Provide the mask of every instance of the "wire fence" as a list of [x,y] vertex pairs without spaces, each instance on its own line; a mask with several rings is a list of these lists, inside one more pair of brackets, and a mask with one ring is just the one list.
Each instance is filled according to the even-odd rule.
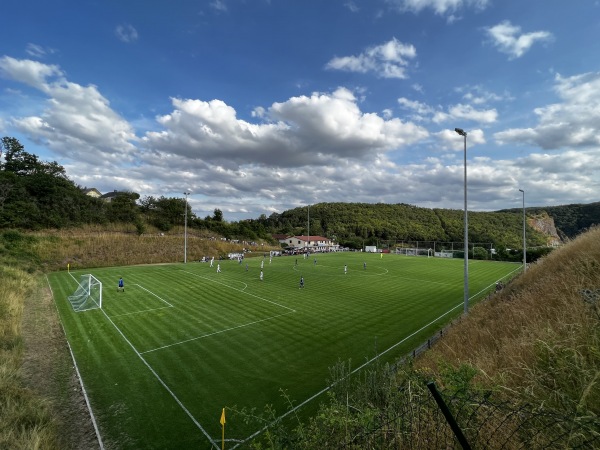
[[466,448],[498,450],[503,449],[591,449],[600,448],[600,420],[596,417],[573,417],[529,405],[516,405],[507,401],[503,402],[492,401],[486,393],[471,393],[467,395],[460,393],[449,395],[442,393],[442,397],[463,434],[468,445],[461,444],[432,396],[423,386],[413,386],[410,393],[406,393],[407,401],[402,403],[390,413],[390,408],[383,413],[373,416],[371,424],[347,439],[340,448],[347,449],[453,449]]
[[[480,392],[473,389],[451,392],[438,392],[435,386],[428,391],[426,383],[411,383],[400,388],[400,392],[392,394],[393,400],[386,398],[387,407],[374,409],[366,425],[364,412],[347,404],[347,415],[357,415],[357,421],[346,420],[346,438],[340,448],[349,449],[471,449],[509,450],[520,449],[600,449],[600,418],[592,414],[579,415],[510,400],[500,400],[490,392]],[[430,348],[453,326],[452,322],[413,350],[408,357],[388,369],[391,373]],[[580,291],[582,299],[591,305],[600,318],[600,289],[589,289]],[[435,402],[436,392],[443,405]],[[499,290],[505,286],[501,281]]]

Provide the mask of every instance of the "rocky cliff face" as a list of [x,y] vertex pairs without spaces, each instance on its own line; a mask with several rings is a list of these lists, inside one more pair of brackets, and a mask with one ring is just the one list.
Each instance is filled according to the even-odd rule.
[[552,246],[557,246],[563,243],[563,242],[559,235],[555,226],[554,219],[545,212],[527,217],[527,223],[538,232],[542,233],[547,236],[547,245]]

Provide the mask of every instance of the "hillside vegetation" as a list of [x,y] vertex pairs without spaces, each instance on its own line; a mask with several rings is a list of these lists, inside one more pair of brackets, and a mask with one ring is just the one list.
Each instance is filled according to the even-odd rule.
[[[379,243],[389,244],[401,241],[421,241],[447,243],[463,243],[464,223],[464,215],[462,210],[438,209],[429,209],[403,204],[321,203],[311,206],[309,214],[307,207],[289,210],[279,214],[272,214],[265,222],[265,228],[285,233],[299,234],[308,232],[308,215],[310,215],[310,235],[334,236],[343,245],[358,248]],[[469,212],[469,242],[477,244],[494,244],[494,248],[522,248],[522,232],[523,226],[522,215],[517,213]],[[548,236],[528,226],[527,231],[527,247],[545,246],[548,242]]]
[[[337,383],[315,418],[306,423],[277,423],[253,444],[257,448],[441,448],[455,445],[451,434],[426,388],[426,381],[436,381],[474,447],[507,448],[526,446],[543,449],[546,438],[556,440],[553,448],[592,448],[599,445],[600,365],[600,229],[595,228],[530,266],[529,270],[487,301],[473,308],[468,317],[453,326],[430,352],[412,364],[372,367],[357,377],[347,377],[353,363],[342,362],[331,370],[331,381]],[[78,442],[94,443],[91,424],[82,422],[80,391],[73,382],[73,370],[51,299],[37,273],[42,266],[52,270],[63,264],[63,256],[77,249],[81,262],[108,266],[125,245],[135,249],[136,256],[126,252],[123,261],[132,262],[149,260],[175,244],[181,249],[180,236],[154,241],[165,245],[158,252],[154,246],[133,246],[139,237],[131,233],[121,240],[98,232],[98,239],[90,239],[88,229],[86,235],[42,236],[7,231],[0,235],[0,319],[0,442],[4,448],[78,448]],[[521,444],[483,445],[478,430],[489,429],[485,439],[501,442],[500,433],[508,424],[520,431],[513,436]],[[201,251],[218,251],[204,246],[226,245],[218,241],[197,238]],[[528,420],[515,423],[515,416],[507,418],[506,410]],[[465,407],[464,401],[479,407],[476,412]],[[477,421],[486,410],[485,426]]]
[[[463,211],[447,209],[428,209],[405,204],[325,203],[299,208],[236,222],[225,222],[222,210],[216,208],[213,214],[202,218],[196,216],[184,198],[173,198],[145,196],[135,192],[113,192],[110,199],[92,198],[85,194],[85,189],[70,180],[64,168],[58,162],[42,162],[37,156],[26,151],[16,138],[4,137],[1,141],[4,158],[0,162],[0,229],[38,230],[64,230],[84,227],[123,228],[138,235],[169,233],[182,226],[186,215],[189,229],[205,236],[220,236],[234,240],[259,241],[271,240],[272,234],[321,235],[333,239],[345,247],[360,249],[366,245],[393,246],[400,242],[411,241],[447,243],[450,248],[463,242]],[[547,221],[546,230],[554,228],[554,219],[561,236],[572,238],[580,231],[600,222],[600,204],[527,209],[527,245],[530,262],[538,256],[533,249],[555,243],[556,238],[533,224]],[[498,212],[469,212],[469,241],[486,249],[497,249],[496,258],[519,260],[520,256],[505,249],[522,250],[522,210],[515,209]]]
[[[561,237],[571,239],[575,237],[583,231],[600,224],[600,201],[588,204],[574,204],[558,206],[538,207],[526,208],[527,212],[534,214],[545,212],[550,215],[553,219]],[[506,210],[512,212],[517,212],[517,210]]]

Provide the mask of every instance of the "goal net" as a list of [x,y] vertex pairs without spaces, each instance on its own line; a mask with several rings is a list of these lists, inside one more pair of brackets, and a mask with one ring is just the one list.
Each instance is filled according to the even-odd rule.
[[80,277],[79,285],[75,293],[69,296],[68,299],[75,311],[83,311],[100,308],[102,307],[102,283],[91,274],[85,274]]

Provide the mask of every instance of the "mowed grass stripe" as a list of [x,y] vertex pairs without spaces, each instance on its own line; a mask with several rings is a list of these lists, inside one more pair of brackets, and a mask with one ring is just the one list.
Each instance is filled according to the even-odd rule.
[[[430,322],[461,303],[463,294],[463,261],[389,255],[349,254],[319,255],[316,267],[313,260],[290,257],[274,258],[271,263],[261,258],[246,259],[241,266],[235,261],[221,261],[222,274],[205,264],[143,266],[93,270],[109,287],[105,310],[139,351],[155,350],[142,355],[215,440],[221,435],[218,419],[222,407],[259,408],[268,403],[283,413],[291,407],[280,395],[283,389],[295,403],[300,403],[326,387],[330,367],[339,360],[351,360],[353,368],[394,346],[384,357],[386,362],[405,354],[462,311],[460,307],[437,323]],[[53,274],[52,283],[63,288],[54,294],[69,337],[75,341],[76,355],[90,353],[83,378],[98,386],[112,383],[110,389],[95,388],[97,406],[107,413],[103,422],[112,437],[128,436],[123,448],[148,447],[148,436],[152,436],[169,448],[189,446],[190,439],[204,447],[209,443],[195,431],[184,414],[175,412],[172,401],[132,356],[133,352],[121,344],[122,340],[96,312],[74,313],[64,298],[74,291],[73,283],[67,284],[61,274]],[[517,267],[505,264],[470,262],[471,293],[490,285]],[[145,307],[162,302],[140,289],[129,303],[125,298],[135,282],[171,303],[174,307],[122,316],[130,308]],[[243,439],[257,430],[260,424],[245,424],[233,418],[227,433],[230,438]],[[126,427],[126,414],[119,414],[122,423],[109,417],[116,405],[126,405],[129,415],[137,415]],[[126,282],[126,294],[117,296],[116,282],[121,274]],[[199,335],[206,330],[214,333],[178,345],[178,339]],[[160,425],[163,409],[172,415]],[[264,263],[262,283],[258,278],[261,259]],[[305,277],[306,289],[299,289],[300,275]],[[424,331],[395,346],[408,336],[425,327]],[[106,336],[87,341],[95,332]],[[144,399],[150,399],[158,405],[150,407]],[[343,274],[344,264],[348,265],[348,275]],[[115,375],[101,373],[104,367]],[[279,316],[288,309],[296,312]]]

